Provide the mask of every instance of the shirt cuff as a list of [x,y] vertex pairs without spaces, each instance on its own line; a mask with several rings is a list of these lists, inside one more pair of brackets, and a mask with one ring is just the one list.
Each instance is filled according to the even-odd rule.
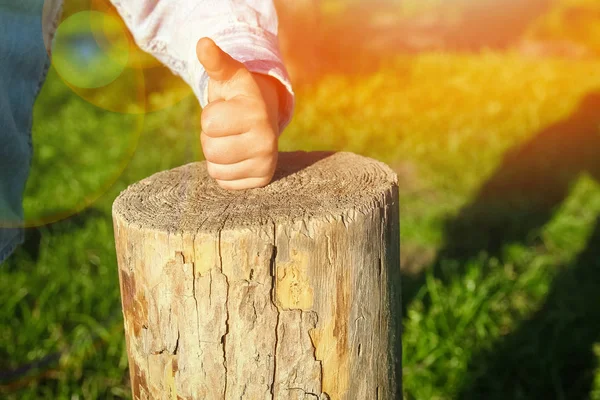
[[[250,72],[271,76],[278,80],[285,88],[285,95],[280,100],[279,129],[279,135],[292,120],[295,105],[295,95],[293,91],[289,76],[282,61],[278,46],[278,41],[276,36],[268,32],[249,26],[235,26],[210,37],[218,46],[235,59],[244,64]],[[201,36],[191,42],[188,58],[188,64],[190,83],[203,108],[208,104],[208,85],[209,77],[197,58],[196,47],[197,42]]]

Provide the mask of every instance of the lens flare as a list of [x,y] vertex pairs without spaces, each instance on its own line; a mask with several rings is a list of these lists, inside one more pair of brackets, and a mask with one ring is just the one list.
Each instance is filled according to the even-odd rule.
[[53,45],[52,56],[52,63],[61,78],[72,86],[85,89],[102,87],[112,82],[120,76],[129,63],[129,44],[122,26],[117,18],[97,11],[82,11],[69,17],[61,23],[57,29]]
[[130,56],[133,46],[123,22],[118,16],[98,11],[81,11],[67,17],[58,27],[52,48],[52,65],[65,84],[74,92],[88,102],[104,110],[128,114],[140,114],[146,112],[146,101],[144,75],[140,69],[130,67],[132,61]]
[[88,102],[106,110],[130,114],[136,114],[167,109],[193,94],[191,88],[178,76],[152,56],[139,48],[122,18],[112,4],[106,0],[91,0],[91,11],[81,11],[66,16],[57,29],[52,49],[52,63],[61,78],[70,89]]
[[[34,125],[33,136],[35,154],[24,201],[25,216],[24,227],[41,226],[67,218],[93,205],[120,178],[136,150],[141,132],[144,126],[145,114],[124,114],[101,109],[72,94],[61,101],[61,112],[54,117],[46,114],[44,126]],[[49,75],[49,80],[39,96],[40,110],[45,109],[55,101],[55,92],[68,90],[52,69]]]
[[145,69],[162,67],[161,62],[144,51],[137,46],[133,37],[118,12],[109,0],[92,0],[90,5],[92,11],[100,12],[112,18],[110,19],[118,20],[121,25],[124,37],[128,40],[130,45],[129,52],[129,61],[128,68]]
[[[91,0],[91,10],[103,13],[110,16],[121,23],[122,29],[130,45],[129,52],[129,62],[126,68],[141,70],[144,82],[145,112],[151,112],[166,109],[178,103],[189,96],[193,95],[192,89],[179,77],[173,74],[171,70],[151,55],[139,48],[136,44],[131,32],[128,29],[117,10],[109,0]],[[97,40],[101,45],[104,40]]]

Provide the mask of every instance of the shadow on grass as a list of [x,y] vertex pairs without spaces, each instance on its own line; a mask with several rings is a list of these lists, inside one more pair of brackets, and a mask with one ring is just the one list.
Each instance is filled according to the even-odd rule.
[[488,351],[476,355],[469,364],[468,379],[456,399],[590,399],[597,359],[593,347],[600,339],[600,219],[598,219],[593,233],[587,244],[586,250],[581,253],[573,263],[563,267],[554,282],[541,309]]
[[446,226],[446,245],[440,254],[440,258],[465,259],[482,250],[493,256],[499,256],[505,244],[512,242],[535,244],[537,230],[547,223],[556,209],[566,199],[572,186],[583,172],[587,172],[599,180],[600,176],[600,93],[593,93],[586,96],[571,116],[543,130],[526,143],[511,151],[506,155],[501,165],[489,180],[484,184],[473,202],[460,211],[459,215]]
[[[600,182],[600,92],[588,94],[571,116],[541,131],[525,143],[508,152],[500,166],[482,187],[473,201],[459,212],[445,227],[445,243],[432,265],[434,276],[444,283],[452,276],[461,276],[465,265],[483,253],[502,260],[504,246],[515,243],[533,247],[540,245],[539,232],[567,197],[572,186],[583,173],[588,173]],[[543,308],[489,352],[475,357],[471,365],[473,380],[465,386],[460,398],[565,398],[569,399],[588,398],[596,361],[592,349],[594,342],[600,340],[600,228],[600,220],[586,248],[572,265],[566,266],[553,283]],[[424,274],[417,276],[403,275],[403,306],[405,310],[425,282]],[[454,269],[441,271],[443,261],[456,261]]]

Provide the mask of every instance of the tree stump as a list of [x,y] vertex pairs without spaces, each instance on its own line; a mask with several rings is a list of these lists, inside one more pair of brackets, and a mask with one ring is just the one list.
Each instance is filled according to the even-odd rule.
[[156,174],[128,187],[113,203],[113,217],[133,399],[366,399],[401,399],[400,290],[398,190],[396,174],[383,163],[351,153],[296,152],[281,153],[273,182],[264,188],[236,191],[222,190],[208,174],[205,162],[194,163]]

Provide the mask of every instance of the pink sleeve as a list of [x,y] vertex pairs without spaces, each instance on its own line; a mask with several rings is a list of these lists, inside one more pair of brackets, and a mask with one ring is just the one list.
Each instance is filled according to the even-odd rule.
[[283,112],[280,118],[280,132],[288,125],[292,117],[295,99],[293,90],[279,50],[277,35],[277,16],[272,0],[111,0],[125,21],[140,48],[150,53],[171,69],[174,73],[181,76],[192,88],[203,108],[208,102],[207,95],[208,77],[196,56],[196,42],[203,37],[210,37],[225,51],[246,66],[252,72],[266,74],[278,79],[287,90],[282,106]]

